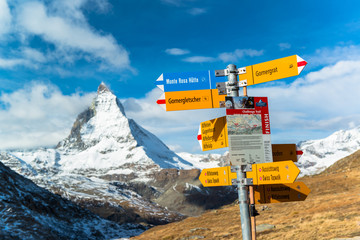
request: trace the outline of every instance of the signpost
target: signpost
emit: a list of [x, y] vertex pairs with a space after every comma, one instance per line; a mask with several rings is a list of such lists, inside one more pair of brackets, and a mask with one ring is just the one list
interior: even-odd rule
[[229, 148], [230, 162], [234, 165], [242, 165], [256, 163], [273, 162], [272, 157], [270, 133], [270, 120], [268, 106], [268, 101], [266, 97], [256, 97], [242, 96], [240, 97], [226, 97], [226, 109], [228, 130]]
[[295, 183], [282, 184], [264, 185], [254, 186], [255, 194], [255, 204], [276, 203], [286, 202], [299, 201], [304, 201], [310, 193], [310, 189], [302, 182], [293, 182]]
[[307, 63], [300, 57], [296, 55], [291, 56], [274, 60], [253, 65], [246, 67], [246, 73], [242, 74], [239, 74], [239, 84], [245, 84], [248, 86], [281, 79], [295, 76], [299, 75]]
[[214, 119], [203, 122], [200, 125], [198, 137], [198, 140], [203, 151], [212, 150], [221, 148], [226, 147], [228, 146], [228, 142], [227, 129], [226, 118], [225, 116], [223, 117]]
[[227, 167], [211, 168], [207, 169], [203, 169], [199, 177], [199, 179], [204, 187], [227, 186], [233, 185], [231, 180], [237, 178], [236, 172], [231, 172], [231, 168], [232, 167], [228, 166]]
[[290, 161], [296, 162], [298, 161], [298, 157], [299, 159], [303, 153], [302, 151], [297, 149], [296, 144], [272, 144], [272, 150], [273, 160], [274, 162], [292, 160]]
[[[217, 118], [202, 122], [200, 124], [198, 133], [197, 138], [202, 149], [202, 151], [206, 151], [211, 150], [223, 148], [229, 146], [228, 140], [227, 127], [227, 123], [225, 115], [224, 117]], [[296, 163], [303, 153], [302, 151], [297, 149], [296, 144], [271, 144], [272, 152], [272, 157], [274, 162], [291, 160]]]
[[[156, 102], [167, 111], [215, 108], [226, 107], [227, 116], [211, 120], [201, 123], [198, 136], [199, 141], [204, 151], [229, 146], [230, 162], [236, 166], [204, 169], [201, 173], [199, 178], [204, 187], [225, 186], [237, 184], [238, 190], [241, 223], [243, 240], [256, 240], [254, 194], [253, 185], [258, 186], [255, 192], [257, 203], [266, 202], [276, 202], [305, 199], [309, 192], [308, 188], [302, 183], [293, 183], [300, 172], [294, 163], [302, 152], [297, 150], [295, 144], [287, 144], [271, 145], [268, 102], [266, 97], [247, 97], [246, 86], [263, 83], [289, 77], [299, 75], [307, 63], [297, 55], [291, 56], [237, 69], [235, 65], [229, 64], [225, 70], [176, 73], [163, 73], [157, 80], [157, 86], [165, 92]], [[239, 87], [243, 87], [244, 96], [239, 97]], [[227, 76], [227, 82], [222, 77]]]
[[201, 90], [216, 89], [216, 82], [222, 82], [226, 81], [225, 77], [219, 77], [221, 78], [215, 76], [215, 71], [208, 70], [210, 71], [187, 72], [171, 73], [162, 73], [156, 81], [157, 86], [163, 91], [168, 92], [188, 91], [197, 90]]
[[[252, 183], [248, 185], [268, 185], [272, 186], [275, 184], [292, 184], [296, 179], [300, 171], [295, 164], [291, 161], [283, 161], [279, 162], [266, 163], [254, 164], [249, 164], [246, 166], [251, 166], [251, 171], [246, 172], [246, 179], [252, 179]], [[236, 170], [239, 170], [239, 167], [231, 166], [226, 167], [212, 168], [207, 169], [203, 169], [199, 177], [199, 181], [200, 180], [204, 187], [225, 186], [232, 185], [232, 180], [237, 179], [237, 175]], [[304, 185], [300, 185], [296, 185], [295, 187], [299, 188], [301, 186], [305, 189]]]
[[156, 81], [157, 86], [165, 93], [156, 102], [167, 111], [190, 110], [196, 109], [217, 108], [224, 107], [225, 95], [220, 94], [216, 87], [216, 81], [225, 81], [224, 77], [220, 78], [216, 78], [214, 71], [209, 70], [209, 71], [190, 72], [170, 73], [163, 73]]
[[217, 89], [208, 89], [204, 90], [182, 91], [165, 92], [161, 96], [156, 102], [167, 111], [190, 110], [198, 109], [215, 108], [225, 107], [225, 95], [219, 95]]
[[300, 171], [295, 164], [291, 161], [280, 161], [282, 162], [277, 162], [257, 164], [252, 164], [252, 171], [246, 173], [247, 178], [253, 178], [253, 185], [279, 184], [286, 183], [293, 183], [296, 179]]

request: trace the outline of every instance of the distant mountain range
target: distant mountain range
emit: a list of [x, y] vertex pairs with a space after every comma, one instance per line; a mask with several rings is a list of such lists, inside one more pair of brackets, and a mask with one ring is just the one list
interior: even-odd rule
[[[121, 224], [126, 223], [136, 223], [146, 225], [162, 224], [182, 219], [187, 216], [200, 214], [206, 209], [215, 208], [233, 201], [237, 198], [237, 194], [233, 187], [203, 188], [198, 179], [201, 169], [226, 165], [228, 154], [200, 154], [178, 153], [173, 152], [160, 140], [154, 135], [140, 126], [133, 120], [127, 118], [123, 107], [117, 97], [102, 83], [98, 89], [98, 93], [89, 108], [79, 114], [68, 137], [61, 141], [55, 148], [24, 151], [5, 151], [0, 153], [0, 161], [18, 173], [30, 179], [36, 184], [77, 204], [107, 219]], [[350, 130], [337, 132], [325, 139], [302, 142], [297, 145], [304, 153], [298, 163], [302, 175], [306, 175], [318, 173], [338, 160], [360, 149], [360, 127]], [[140, 232], [144, 228], [137, 224]], [[129, 229], [129, 235], [133, 233], [134, 229]]]

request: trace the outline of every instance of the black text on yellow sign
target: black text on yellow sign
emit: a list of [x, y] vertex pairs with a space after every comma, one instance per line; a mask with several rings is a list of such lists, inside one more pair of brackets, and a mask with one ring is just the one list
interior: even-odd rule
[[208, 89], [206, 90], [180, 91], [176, 92], [165, 92], [165, 97], [166, 111], [190, 110], [196, 109], [219, 108], [224, 106], [225, 96], [222, 95], [220, 96], [217, 89]]
[[256, 164], [252, 164], [252, 171], [246, 173], [247, 178], [253, 178], [253, 185], [281, 184], [286, 183], [293, 183], [296, 179], [300, 171], [296, 165], [291, 161], [281, 161], [279, 162], [264, 163]]
[[296, 55], [291, 56], [266, 62], [261, 63], [249, 66], [246, 67], [246, 74], [239, 74], [239, 82], [246, 80], [248, 86], [276, 80], [299, 75], [302, 70], [307, 63], [303, 59]]
[[226, 118], [225, 116], [223, 117], [214, 119], [203, 122], [200, 125], [200, 131], [201, 135], [197, 137], [200, 142], [201, 141], [202, 150], [204, 151], [222, 148], [228, 146], [228, 142]]
[[232, 167], [228, 166], [227, 167], [211, 168], [207, 169], [203, 169], [200, 174], [199, 179], [204, 187], [229, 186], [232, 185], [232, 181], [230, 180], [238, 178], [236, 172], [231, 172], [231, 168]]

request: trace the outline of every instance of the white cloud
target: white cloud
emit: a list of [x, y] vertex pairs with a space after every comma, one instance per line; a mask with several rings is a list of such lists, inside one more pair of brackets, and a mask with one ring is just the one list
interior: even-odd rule
[[6, 106], [0, 109], [0, 145], [2, 149], [11, 148], [29, 148], [43, 146], [53, 146], [69, 134], [73, 122], [78, 114], [90, 105], [92, 99], [95, 94], [83, 94], [77, 93], [70, 95], [63, 95], [58, 88], [53, 85], [47, 85], [35, 82], [30, 85], [9, 94], [3, 93], [0, 97], [0, 106]]
[[[88, 25], [80, 9], [80, 7], [87, 1], [81, 0], [75, 1], [66, 1], [57, 6], [63, 6], [62, 10], [52, 11], [42, 3], [38, 2], [28, 2], [20, 6], [18, 11], [17, 22], [22, 28], [26, 34], [40, 36], [46, 41], [53, 44], [57, 48], [56, 53], [65, 53], [70, 56], [69, 59], [76, 58], [80, 53], [84, 54], [83, 58], [91, 62], [95, 60], [103, 62], [103, 67], [107, 67], [122, 69], [131, 69], [130, 65], [129, 54], [121, 45], [119, 45], [113, 36], [109, 34], [107, 35], [101, 34]], [[62, 15], [57, 13], [62, 12]]]
[[213, 62], [217, 61], [228, 62], [236, 62], [246, 57], [254, 57], [263, 55], [264, 50], [244, 49], [236, 49], [236, 50], [232, 52], [227, 52], [221, 53], [217, 56], [219, 57], [198, 56], [194, 56], [183, 59], [183, 61], [187, 62], [196, 63]]
[[0, 0], [0, 37], [4, 34], [8, 33], [10, 30], [11, 26], [11, 22], [12, 16], [11, 17], [10, 9], [8, 5], [6, 0]]
[[303, 56], [314, 66], [325, 66], [330, 64], [334, 64], [340, 61], [347, 60], [360, 60], [360, 45], [350, 45], [348, 46], [337, 46], [333, 48], [324, 48], [316, 50], [315, 54], [314, 54], [310, 56]]
[[201, 15], [201, 14], [205, 14], [207, 11], [206, 9], [202, 8], [192, 8], [188, 10], [188, 13], [194, 16]]
[[23, 59], [8, 59], [0, 58], [0, 68], [9, 69], [13, 68], [20, 65], [26, 65], [27, 63], [27, 61]]
[[34, 61], [39, 63], [43, 63], [47, 61], [47, 59], [43, 53], [36, 49], [27, 47], [23, 47], [25, 48], [22, 48], [22, 54], [24, 58], [29, 60]]
[[165, 52], [170, 55], [182, 55], [189, 54], [190, 52], [190, 51], [186, 49], [174, 48], [169, 48], [171, 49], [166, 49]]
[[212, 57], [200, 56], [193, 56], [191, 57], [190, 57], [183, 59], [183, 61], [193, 63], [197, 63], [212, 62], [217, 61], [217, 59]]
[[161, 0], [163, 3], [172, 5], [176, 6], [180, 6], [182, 4], [182, 0]]
[[222, 61], [225, 62], [235, 62], [247, 56], [252, 57], [259, 56], [263, 55], [263, 50], [245, 49], [237, 49], [233, 52], [226, 52], [219, 54], [218, 58]]
[[278, 45], [281, 51], [283, 51], [287, 49], [290, 49], [291, 48], [291, 44], [287, 43], [279, 43]]
[[15, 68], [19, 66], [25, 66], [31, 68], [37, 69], [40, 67], [40, 63], [44, 63], [47, 61], [47, 57], [41, 52], [35, 49], [27, 47], [23, 47], [18, 51], [13, 51], [13, 58], [1, 58], [0, 56], [0, 68], [7, 69], [11, 69]]

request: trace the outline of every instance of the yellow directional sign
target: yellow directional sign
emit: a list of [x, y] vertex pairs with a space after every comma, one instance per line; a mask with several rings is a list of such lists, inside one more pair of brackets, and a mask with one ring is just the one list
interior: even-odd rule
[[179, 91], [169, 92], [165, 92], [157, 101], [158, 104], [164, 107], [166, 111], [189, 110], [197, 109], [216, 108], [225, 107], [225, 95], [219, 95], [217, 89], [207, 89], [205, 90]]
[[255, 203], [261, 204], [268, 203], [278, 203], [285, 202], [300, 201], [304, 201], [309, 194], [311, 190], [302, 182], [293, 182], [295, 183], [282, 184], [264, 185], [254, 186], [254, 193]]
[[295, 181], [300, 171], [295, 164], [291, 161], [282, 161], [280, 162], [276, 162], [256, 164], [252, 164], [252, 171], [246, 173], [247, 178], [253, 178], [253, 185], [277, 184], [292, 183]]
[[239, 74], [239, 82], [246, 81], [246, 85], [252, 85], [271, 81], [280, 79], [299, 75], [307, 63], [303, 59], [296, 55], [291, 56], [266, 62], [261, 63], [249, 66], [246, 67], [246, 73], [242, 74]]
[[200, 174], [199, 179], [204, 187], [205, 187], [228, 186], [232, 184], [231, 180], [237, 178], [237, 176], [236, 172], [231, 172], [231, 168], [232, 167], [228, 166], [227, 167], [211, 168], [207, 169], [203, 169]]
[[203, 151], [211, 150], [226, 147], [228, 146], [228, 140], [227, 131], [226, 116], [206, 121], [201, 123], [200, 126], [198, 137], [201, 146]]

